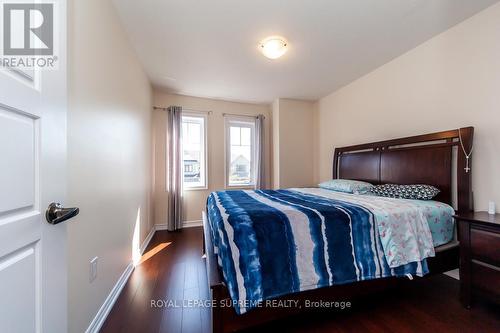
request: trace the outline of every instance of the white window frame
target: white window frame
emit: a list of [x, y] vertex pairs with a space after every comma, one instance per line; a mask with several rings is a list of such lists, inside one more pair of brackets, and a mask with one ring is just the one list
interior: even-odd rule
[[[182, 179], [183, 191], [208, 190], [209, 186], [208, 185], [209, 180], [208, 177], [208, 142], [207, 144], [208, 138], [208, 115], [205, 113], [190, 111], [182, 111], [182, 117], [186, 116], [187, 117], [194, 117], [203, 118], [203, 135], [201, 136], [203, 140], [202, 146], [204, 151], [203, 150], [203, 154], [202, 163], [204, 167], [203, 173], [205, 182], [204, 181], [204, 185], [188, 187], [184, 186], [184, 164], [182, 164]], [[184, 161], [184, 150], [181, 146], [182, 161]], [[183, 119], [181, 119], [181, 127], [182, 129]]]
[[[256, 151], [255, 147], [256, 141], [255, 133], [256, 127], [256, 121], [255, 117], [245, 116], [225, 116], [225, 161], [224, 165], [225, 165], [224, 171], [225, 175], [225, 189], [253, 189], [255, 186], [256, 174], [255, 176], [256, 164]], [[235, 124], [240, 123], [241, 127], [246, 127], [251, 129], [251, 146], [252, 166], [250, 171], [251, 177], [251, 183], [242, 185], [240, 184], [235, 185], [231, 185], [229, 181], [231, 152], [230, 131], [231, 124]]]

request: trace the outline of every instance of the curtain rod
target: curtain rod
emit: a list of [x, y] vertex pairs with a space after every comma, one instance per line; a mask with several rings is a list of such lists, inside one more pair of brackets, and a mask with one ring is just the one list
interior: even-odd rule
[[[183, 110], [195, 112], [204, 113], [212, 114], [213, 112], [210, 110], [200, 110], [188, 108], [182, 108]], [[166, 107], [153, 106], [153, 109], [156, 110], [163, 110], [165, 111], [169, 109]]]
[[[259, 116], [252, 115], [240, 114], [226, 113], [222, 113], [223, 116], [234, 116], [247, 117], [256, 118]], [[212, 114], [213, 112], [214, 111], [208, 110], [200, 110], [188, 108], [183, 108], [183, 110], [196, 112]], [[165, 107], [153, 106], [153, 109], [156, 110], [163, 110], [165, 111], [169, 108]], [[262, 117], [265, 119], [265, 116]]]
[[[252, 118], [256, 118], [259, 116], [251, 115], [240, 114], [226, 113], [221, 114], [225, 117], [226, 116], [248, 117]], [[262, 117], [265, 119], [265, 116]]]

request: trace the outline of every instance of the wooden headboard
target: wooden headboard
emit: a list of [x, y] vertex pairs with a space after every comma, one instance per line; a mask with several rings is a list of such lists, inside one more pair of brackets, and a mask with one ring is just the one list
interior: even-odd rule
[[[402, 184], [426, 184], [435, 186], [441, 191], [435, 200], [451, 204], [453, 201], [452, 185], [456, 184], [457, 207], [460, 212], [470, 211], [473, 209], [471, 184], [471, 172], [465, 172], [466, 159], [460, 145], [459, 129], [435, 133], [337, 148], [335, 149], [333, 165], [333, 178], [361, 180], [376, 184], [385, 184], [389, 183]], [[473, 127], [460, 128], [460, 133], [464, 147], [468, 153], [472, 146], [474, 129]], [[452, 181], [452, 176], [456, 176], [456, 182]], [[454, 146], [458, 153], [454, 154]], [[452, 159], [457, 155], [456, 162]]]

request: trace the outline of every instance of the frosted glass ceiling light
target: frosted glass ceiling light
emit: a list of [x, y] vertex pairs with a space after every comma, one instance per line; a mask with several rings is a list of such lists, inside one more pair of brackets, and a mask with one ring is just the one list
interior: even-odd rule
[[267, 38], [260, 42], [259, 47], [264, 56], [270, 59], [276, 59], [280, 57], [286, 53], [288, 47], [288, 43], [284, 38], [276, 36], [272, 36]]

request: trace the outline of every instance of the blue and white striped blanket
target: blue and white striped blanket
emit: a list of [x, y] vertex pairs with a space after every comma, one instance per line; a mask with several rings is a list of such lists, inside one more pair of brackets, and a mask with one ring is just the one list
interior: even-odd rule
[[425, 258], [396, 267], [390, 267], [386, 258], [374, 215], [371, 210], [361, 205], [343, 200], [338, 200], [295, 190], [277, 190], [237, 191], [211, 192], [207, 202], [207, 211], [215, 251], [236, 312], [241, 314], [258, 305], [261, 301], [296, 292], [358, 281], [410, 274], [421, 275], [428, 273]]

